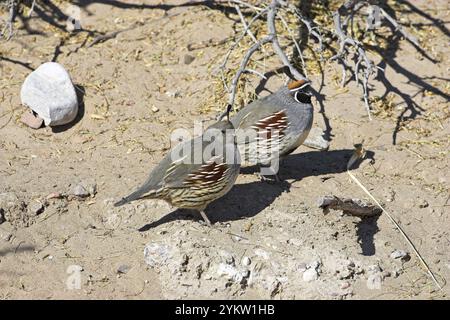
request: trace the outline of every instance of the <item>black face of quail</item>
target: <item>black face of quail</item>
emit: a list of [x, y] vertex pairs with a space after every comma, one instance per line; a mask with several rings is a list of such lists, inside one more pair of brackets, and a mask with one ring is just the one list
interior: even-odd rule
[[311, 104], [311, 100], [312, 94], [310, 90], [310, 83], [306, 81], [302, 80], [297, 80], [299, 81], [293, 81], [288, 84], [288, 88], [290, 93], [296, 102], [301, 103], [307, 104]]

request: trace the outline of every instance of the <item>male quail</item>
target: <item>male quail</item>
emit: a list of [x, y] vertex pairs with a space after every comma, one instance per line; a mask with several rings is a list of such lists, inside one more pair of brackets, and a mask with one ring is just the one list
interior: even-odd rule
[[232, 123], [227, 120], [217, 122], [206, 129], [202, 136], [180, 143], [171, 150], [153, 170], [147, 180], [139, 189], [115, 204], [115, 206], [120, 206], [131, 201], [139, 199], [163, 199], [175, 207], [187, 209], [195, 209], [200, 212], [207, 225], [212, 226], [204, 211], [208, 204], [226, 194], [232, 187], [239, 173], [240, 167], [240, 155], [237, 147]]
[[267, 166], [274, 160], [279, 161], [275, 157], [281, 158], [289, 154], [302, 144], [308, 135], [312, 125], [313, 119], [313, 107], [311, 103], [311, 92], [308, 90], [309, 82], [302, 80], [292, 81], [275, 92], [265, 97], [252, 102], [237, 113], [231, 120], [236, 129], [236, 133], [238, 140], [238, 145], [242, 158], [242, 166], [248, 166], [258, 164], [263, 166]]

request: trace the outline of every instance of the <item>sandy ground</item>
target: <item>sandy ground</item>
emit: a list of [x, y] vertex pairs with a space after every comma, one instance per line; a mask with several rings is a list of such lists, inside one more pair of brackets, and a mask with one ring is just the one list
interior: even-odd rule
[[[111, 204], [141, 183], [170, 146], [169, 134], [177, 127], [192, 128], [195, 121], [212, 119], [227, 100], [214, 102], [220, 82], [214, 72], [232, 42], [189, 51], [186, 46], [212, 40], [219, 41], [234, 35], [236, 15], [206, 6], [170, 7], [181, 1], [170, 1], [161, 7], [157, 1], [124, 1], [145, 6], [110, 6], [93, 1], [81, 10], [82, 28], [107, 32], [129, 27], [138, 20], [144, 23], [108, 41], [91, 47], [81, 46], [87, 36], [85, 32], [70, 38], [58, 28], [35, 18], [29, 20], [30, 34], [21, 27], [9, 42], [0, 41], [0, 202], [8, 212], [7, 221], [0, 225], [0, 299], [98, 299], [224, 298], [323, 299], [448, 299], [449, 287], [438, 290], [408, 245], [386, 216], [367, 219], [342, 215], [335, 210], [325, 215], [317, 206], [317, 199], [323, 195], [367, 199], [366, 195], [350, 178], [345, 169], [355, 144], [363, 141], [370, 157], [354, 168], [353, 173], [396, 219], [414, 243], [443, 286], [450, 278], [449, 151], [450, 138], [448, 63], [448, 2], [435, 1], [413, 1], [419, 12], [402, 15], [428, 31], [426, 38], [420, 38], [431, 58], [420, 55], [409, 42], [393, 37], [385, 54], [371, 56], [386, 73], [373, 81], [372, 97], [388, 94], [392, 102], [369, 122], [361, 97], [361, 90], [352, 81], [343, 91], [332, 79], [340, 71], [334, 64], [326, 64], [323, 109], [315, 102], [315, 126], [328, 129], [332, 139], [329, 151], [317, 151], [302, 146], [284, 162], [279, 176], [285, 181], [279, 184], [262, 183], [252, 171], [244, 171], [229, 194], [209, 206], [207, 213], [218, 229], [210, 229], [200, 223], [197, 213], [175, 211], [163, 202], [146, 200], [115, 209]], [[29, 129], [19, 121], [25, 109], [20, 102], [20, 86], [31, 70], [56, 57], [56, 61], [65, 66], [80, 90], [81, 112], [74, 124], [60, 128]], [[86, 200], [70, 196], [71, 190], [79, 183], [97, 189]], [[265, 86], [272, 91], [284, 82], [284, 77], [272, 74]], [[411, 256], [404, 261], [390, 257], [393, 250], [404, 250]], [[251, 76], [245, 90], [254, 90], [259, 83], [257, 76]], [[55, 192], [66, 193], [69, 197], [45, 200], [48, 195]], [[280, 67], [276, 59], [268, 60], [266, 72]], [[144, 259], [144, 247], [148, 252], [157, 251], [156, 260]], [[320, 85], [320, 75], [311, 74], [315, 87]], [[186, 53], [196, 58], [189, 64], [184, 63]], [[401, 113], [400, 130], [396, 130]]]

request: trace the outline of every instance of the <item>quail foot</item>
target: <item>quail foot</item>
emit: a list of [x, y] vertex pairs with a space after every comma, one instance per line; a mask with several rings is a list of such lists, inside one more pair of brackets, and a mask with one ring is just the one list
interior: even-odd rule
[[254, 101], [239, 111], [231, 120], [236, 130], [238, 145], [242, 158], [242, 166], [258, 165], [271, 168], [261, 172], [267, 175], [275, 175], [276, 180], [279, 181], [277, 173], [279, 161], [284, 157], [292, 152], [302, 144], [308, 135], [313, 121], [313, 107], [311, 103], [311, 93], [309, 89], [309, 82], [302, 80], [290, 82], [273, 93], [263, 98]]
[[184, 209], [193, 209], [198, 210], [208, 226], [212, 226], [204, 211], [208, 204], [224, 195], [232, 188], [240, 171], [240, 155], [237, 146], [232, 123], [227, 120], [218, 122], [207, 128], [202, 136], [180, 143], [171, 150], [153, 170], [148, 178], [140, 188], [114, 205], [119, 206], [138, 199], [163, 199], [173, 206]]

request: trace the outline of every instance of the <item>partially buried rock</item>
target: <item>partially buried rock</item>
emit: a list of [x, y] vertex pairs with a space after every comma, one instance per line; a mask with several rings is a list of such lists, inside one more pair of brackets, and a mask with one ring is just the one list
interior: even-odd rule
[[28, 211], [31, 215], [37, 215], [41, 214], [44, 210], [45, 208], [43, 204], [41, 202], [37, 201], [33, 201], [29, 203], [27, 207]]
[[95, 183], [91, 183], [83, 182], [85, 183], [80, 183], [76, 185], [72, 188], [71, 194], [77, 197], [82, 198], [93, 196], [97, 193], [97, 187]]
[[42, 125], [44, 121], [43, 120], [43, 119], [33, 114], [33, 113], [30, 109], [23, 114], [21, 118], [21, 122], [25, 124], [31, 128], [35, 129], [39, 129]]
[[120, 274], [126, 274], [131, 268], [130, 266], [126, 265], [120, 265], [117, 269], [117, 273]]
[[188, 65], [192, 63], [195, 59], [195, 57], [191, 55], [187, 54], [184, 57], [184, 63]]
[[88, 197], [90, 195], [88, 191], [87, 191], [83, 185], [79, 184], [78, 184], [73, 188], [72, 193], [73, 195], [79, 197], [83, 198], [84, 197]]
[[78, 104], [75, 89], [68, 73], [61, 64], [53, 62], [48, 62], [43, 64], [34, 71], [26, 78], [21, 90], [21, 100], [23, 104], [31, 108], [38, 116], [44, 120], [45, 125], [50, 126], [64, 125], [71, 122], [75, 119], [78, 112]]
[[168, 261], [172, 258], [173, 254], [173, 248], [166, 244], [154, 242], [148, 244], [144, 249], [144, 257], [146, 264], [153, 268], [162, 266], [167, 265]]
[[329, 141], [325, 140], [323, 137], [324, 132], [321, 128], [315, 127], [313, 128], [312, 128], [306, 140], [305, 140], [303, 144], [308, 147], [315, 149], [322, 150], [328, 150], [329, 146]]
[[318, 279], [319, 275], [317, 271], [313, 268], [310, 268], [305, 271], [304, 272], [302, 277], [303, 279], [303, 281], [310, 282]]

